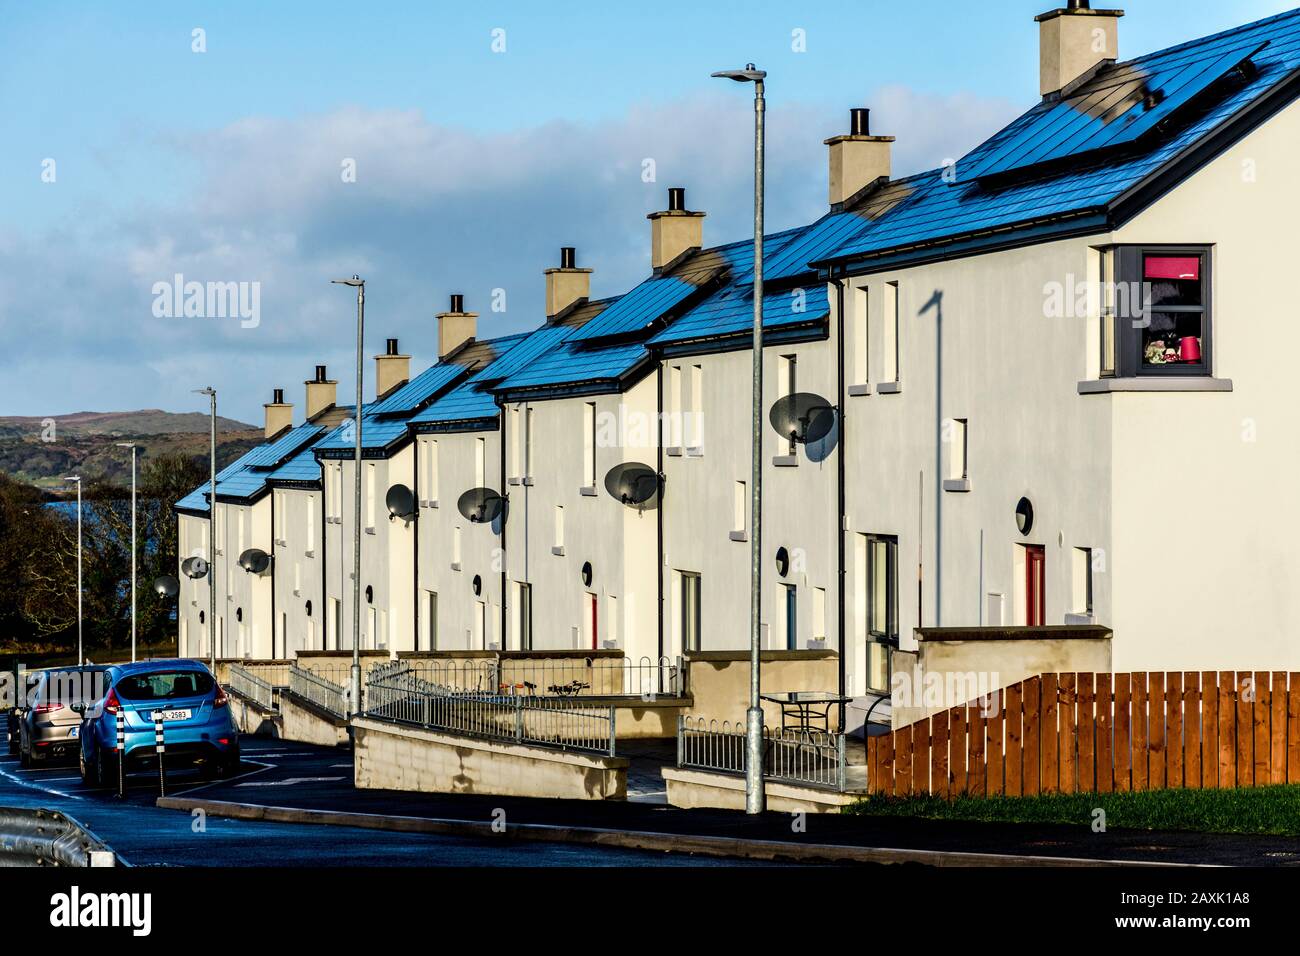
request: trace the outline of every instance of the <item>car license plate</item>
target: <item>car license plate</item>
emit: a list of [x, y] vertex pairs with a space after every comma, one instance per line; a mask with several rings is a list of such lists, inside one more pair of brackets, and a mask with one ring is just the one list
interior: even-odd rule
[[79, 727], [72, 727], [69, 731], [68, 738], [79, 738]]
[[178, 709], [174, 710], [162, 710], [153, 712], [152, 719], [156, 721], [170, 722], [187, 720], [192, 717], [192, 710], [188, 709]]

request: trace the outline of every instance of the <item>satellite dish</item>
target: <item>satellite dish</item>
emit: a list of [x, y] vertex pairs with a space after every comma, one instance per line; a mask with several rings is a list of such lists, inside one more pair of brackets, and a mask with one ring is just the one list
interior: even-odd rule
[[491, 523], [503, 512], [504, 498], [494, 490], [484, 487], [470, 489], [460, 496], [457, 505], [459, 512], [471, 523]]
[[604, 482], [607, 492], [615, 499], [626, 505], [642, 508], [655, 506], [655, 500], [662, 484], [661, 476], [650, 466], [637, 462], [626, 462], [614, 466], [605, 477]]
[[176, 577], [169, 575], [164, 575], [155, 579], [153, 583], [154, 591], [160, 596], [168, 598], [177, 596], [179, 589], [179, 582]]
[[239, 565], [247, 572], [254, 574], [260, 574], [266, 571], [270, 564], [270, 555], [260, 549], [250, 548], [242, 553], [238, 560]]
[[386, 496], [386, 505], [391, 518], [410, 518], [416, 513], [416, 504], [414, 495], [408, 487], [402, 484], [396, 484], [388, 489]]
[[198, 556], [193, 556], [182, 561], [181, 566], [182, 572], [192, 579], [198, 579], [207, 575], [209, 569], [207, 561], [203, 558]]
[[814, 393], [798, 392], [785, 396], [774, 403], [769, 413], [769, 420], [775, 430], [784, 438], [803, 444], [815, 443], [826, 437], [834, 427], [836, 416], [836, 409], [828, 400]]

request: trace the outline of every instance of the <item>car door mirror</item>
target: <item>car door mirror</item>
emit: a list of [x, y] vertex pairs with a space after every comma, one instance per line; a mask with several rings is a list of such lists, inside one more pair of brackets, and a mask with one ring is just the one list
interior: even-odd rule
[[86, 706], [84, 703], [78, 702], [71, 705], [72, 710], [77, 713], [84, 716], [86, 710]]

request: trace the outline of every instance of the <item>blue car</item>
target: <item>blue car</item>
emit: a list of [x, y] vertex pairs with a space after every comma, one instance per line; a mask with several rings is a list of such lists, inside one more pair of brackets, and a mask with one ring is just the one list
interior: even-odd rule
[[163, 719], [166, 766], [196, 766], [206, 778], [232, 773], [240, 761], [239, 738], [227, 695], [204, 664], [195, 660], [174, 659], [145, 661], [108, 667], [103, 697], [91, 703], [74, 705], [82, 712], [80, 770], [83, 783], [89, 786], [116, 786], [118, 770], [117, 727], [119, 713], [124, 716], [126, 770], [157, 764], [155, 717]]

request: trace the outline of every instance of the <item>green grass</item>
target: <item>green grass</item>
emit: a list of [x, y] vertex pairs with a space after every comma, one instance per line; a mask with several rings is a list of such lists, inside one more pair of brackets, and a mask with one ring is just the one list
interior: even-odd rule
[[1265, 787], [1222, 790], [1164, 790], [1103, 794], [1044, 795], [1029, 797], [958, 797], [948, 801], [934, 796], [898, 797], [869, 796], [846, 808], [845, 813], [864, 816], [909, 817], [941, 820], [1091, 826], [1096, 808], [1105, 809], [1106, 829], [1172, 830], [1300, 836], [1300, 785], [1278, 785]]

